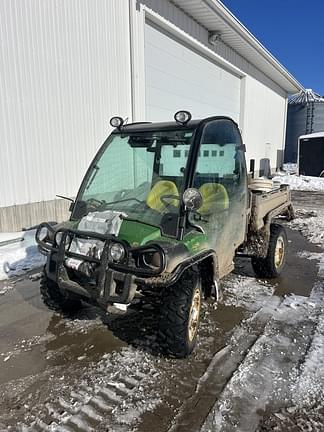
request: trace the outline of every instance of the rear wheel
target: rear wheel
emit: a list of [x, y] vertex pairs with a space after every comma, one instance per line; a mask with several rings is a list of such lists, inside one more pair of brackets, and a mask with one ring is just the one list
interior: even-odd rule
[[41, 280], [40, 287], [40, 291], [42, 299], [44, 303], [48, 307], [53, 310], [58, 311], [69, 312], [73, 312], [81, 308], [82, 304], [80, 300], [73, 298], [67, 294], [63, 294], [60, 290], [58, 286], [55, 282], [48, 278], [44, 269]]
[[159, 326], [159, 342], [163, 350], [166, 354], [181, 358], [188, 356], [195, 347], [200, 319], [201, 305], [202, 300], [201, 279], [198, 273], [191, 271], [187, 271], [178, 282], [167, 289], [162, 301]]
[[272, 224], [270, 228], [270, 238], [267, 256], [264, 258], [260, 258], [252, 257], [252, 266], [257, 277], [271, 278], [275, 278], [280, 276], [285, 265], [287, 248], [287, 237], [285, 229], [280, 225], [276, 224]]

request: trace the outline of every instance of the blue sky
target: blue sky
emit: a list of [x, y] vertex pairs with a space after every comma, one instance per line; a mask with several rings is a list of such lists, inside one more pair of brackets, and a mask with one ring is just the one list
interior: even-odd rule
[[324, 96], [324, 0], [319, 0], [221, 0], [231, 11], [276, 58], [307, 88], [310, 88]]

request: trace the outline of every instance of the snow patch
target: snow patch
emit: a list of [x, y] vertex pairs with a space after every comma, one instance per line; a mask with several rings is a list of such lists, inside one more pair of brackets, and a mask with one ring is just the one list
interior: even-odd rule
[[311, 216], [307, 217], [308, 212], [297, 211], [297, 218], [290, 222], [289, 225], [292, 229], [295, 229], [299, 231], [310, 241], [315, 244], [322, 245], [320, 246], [324, 247], [324, 213], [320, 212], [316, 213], [311, 212]]
[[311, 345], [301, 369], [301, 373], [296, 385], [292, 388], [293, 401], [296, 406], [300, 408], [307, 406], [310, 407], [319, 402], [324, 402], [324, 315], [320, 315], [318, 323]]
[[[64, 384], [53, 380], [52, 385], [52, 394], [50, 400], [42, 407], [34, 407], [25, 418], [25, 424], [18, 424], [27, 431], [31, 431], [41, 422], [46, 426], [46, 430], [53, 431], [69, 429], [75, 425], [83, 430], [98, 430], [99, 424], [103, 429], [116, 430], [122, 430], [126, 425], [128, 429], [135, 426], [142, 414], [155, 408], [161, 401], [159, 394], [152, 386], [159, 378], [160, 374], [156, 368], [154, 358], [149, 354], [130, 347], [123, 349], [119, 352], [115, 352], [103, 355], [99, 362], [85, 367], [82, 376], [73, 383], [68, 384], [63, 380]], [[89, 421], [98, 427], [89, 429]]]
[[12, 233], [0, 233], [0, 246], [5, 243], [10, 242], [17, 242], [22, 241], [24, 236], [24, 232], [14, 232]]
[[[279, 307], [273, 313], [272, 319], [268, 320], [263, 332], [258, 338], [249, 351], [243, 361], [232, 376], [206, 420], [201, 430], [203, 432], [219, 432], [233, 429], [238, 430], [256, 430], [260, 419], [260, 414], [266, 410], [274, 411], [292, 401], [292, 387], [300, 375], [299, 367], [312, 341], [316, 349], [316, 355], [310, 355], [310, 360], [305, 362], [305, 370], [310, 372], [304, 374], [309, 391], [312, 391], [312, 383], [311, 374], [316, 380], [316, 370], [313, 366], [321, 367], [324, 356], [322, 334], [317, 342], [313, 341], [313, 332], [317, 325], [318, 314], [322, 307], [322, 303], [314, 303], [319, 294], [317, 292], [309, 298], [293, 295], [286, 297]], [[305, 394], [300, 394], [301, 401]], [[324, 388], [321, 380], [319, 385]], [[303, 387], [303, 380], [299, 384]]]
[[288, 184], [292, 190], [313, 191], [317, 191], [324, 192], [324, 178], [314, 177], [308, 176], [286, 175], [276, 175], [272, 180], [277, 183], [284, 184]]
[[5, 283], [4, 285], [0, 287], [0, 296], [4, 295], [5, 294], [9, 291], [13, 289], [13, 285]]
[[[37, 245], [35, 241], [35, 234], [36, 230], [30, 230], [23, 233], [23, 240], [17, 243], [10, 244], [0, 247], [0, 280], [8, 279], [12, 277], [21, 275], [33, 269], [44, 265], [46, 258], [39, 253]], [[4, 238], [10, 238], [6, 235], [2, 234]]]
[[274, 287], [266, 283], [266, 281], [259, 281], [254, 278], [243, 276], [234, 276], [236, 277], [229, 280], [224, 283], [224, 305], [229, 306], [242, 307], [250, 311], [256, 311], [268, 302], [270, 297], [274, 294]]

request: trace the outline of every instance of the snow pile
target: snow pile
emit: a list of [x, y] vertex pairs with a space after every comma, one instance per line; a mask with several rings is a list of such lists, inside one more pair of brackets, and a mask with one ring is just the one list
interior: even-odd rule
[[297, 210], [297, 218], [290, 222], [289, 225], [292, 229], [295, 229], [301, 232], [307, 239], [313, 243], [318, 244], [324, 247], [324, 213], [321, 212], [315, 213], [312, 212], [312, 216], [308, 217], [301, 212]]
[[24, 232], [15, 232], [13, 233], [0, 233], [0, 246], [2, 246], [6, 244], [7, 243], [11, 243], [18, 242], [22, 240], [24, 236]]
[[[8, 244], [4, 246], [0, 246], [0, 280], [4, 280], [12, 277], [21, 275], [33, 269], [44, 265], [45, 261], [45, 257], [39, 253], [35, 240], [35, 230], [30, 230], [23, 233], [23, 240], [16, 243]], [[2, 233], [2, 240], [7, 241], [13, 239], [13, 236], [3, 235]]]
[[308, 176], [286, 175], [278, 175], [271, 179], [275, 182], [282, 184], [288, 184], [292, 190], [313, 191], [320, 191], [324, 192], [324, 178], [314, 177]]

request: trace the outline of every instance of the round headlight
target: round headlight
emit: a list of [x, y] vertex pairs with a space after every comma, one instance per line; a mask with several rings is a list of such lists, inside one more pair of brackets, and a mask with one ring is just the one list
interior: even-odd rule
[[38, 237], [39, 241], [44, 242], [45, 242], [49, 235], [49, 231], [47, 227], [43, 226], [38, 233]]
[[160, 268], [162, 263], [161, 261], [161, 257], [160, 253], [151, 251], [143, 253], [143, 261], [145, 265], [146, 266], [152, 269], [156, 269]]
[[124, 120], [120, 117], [112, 117], [110, 120], [110, 125], [115, 128], [120, 128], [123, 124]]
[[125, 249], [123, 245], [119, 243], [112, 243], [109, 248], [109, 255], [110, 259], [114, 261], [119, 262], [123, 260], [126, 254], [126, 253]]
[[175, 114], [174, 118], [178, 123], [185, 124], [189, 122], [191, 120], [192, 116], [190, 112], [188, 111], [179, 111]]
[[[62, 240], [63, 233], [62, 231], [58, 231], [55, 236], [55, 242], [59, 247]], [[70, 246], [72, 240], [69, 234], [68, 236], [67, 234], [66, 239], [65, 246], [65, 250], [68, 250]]]

